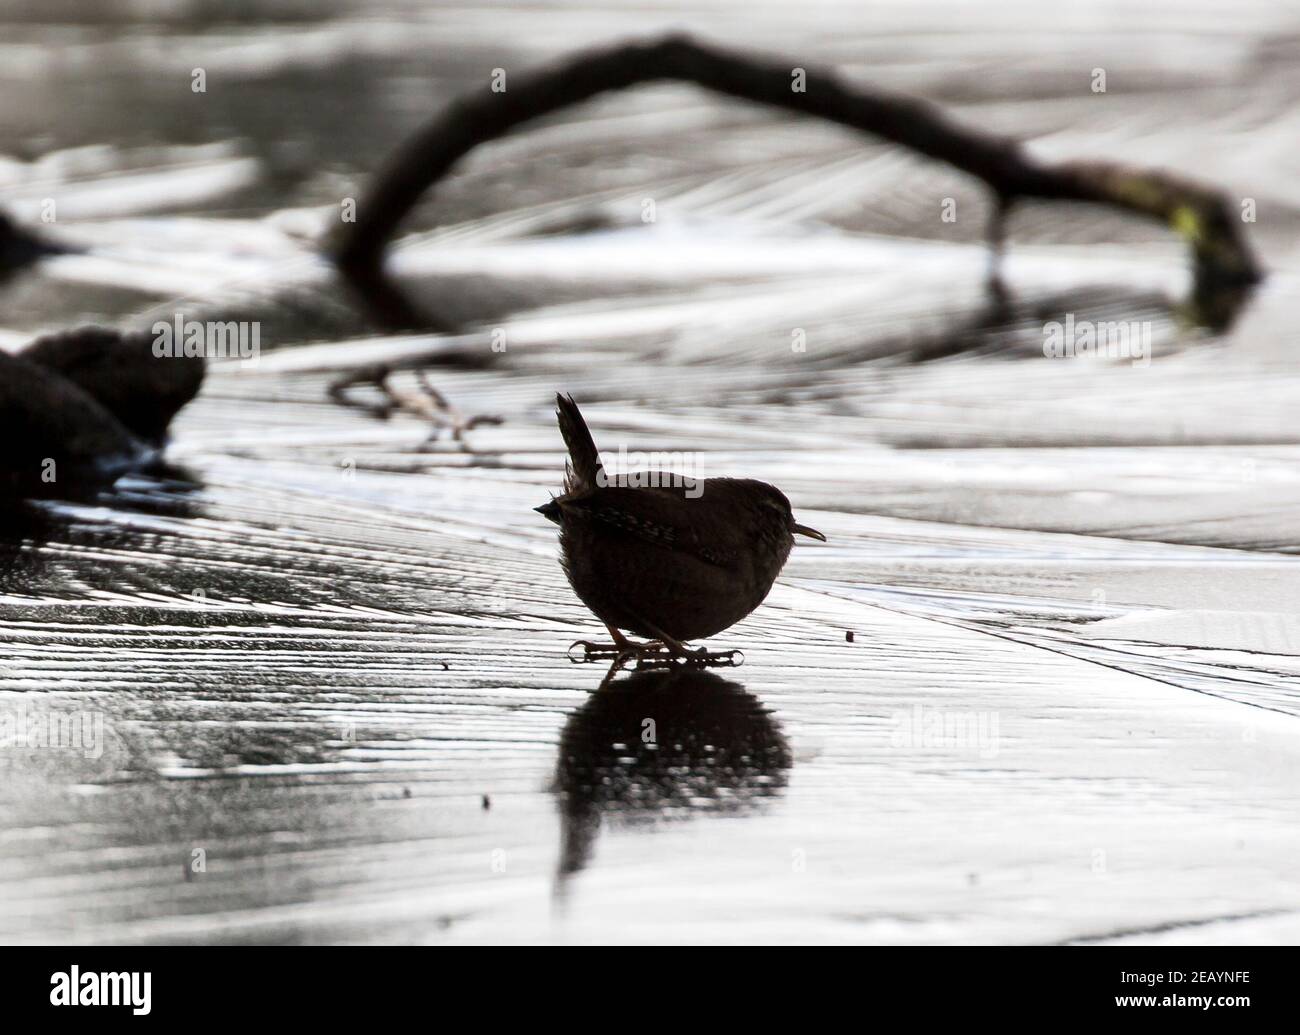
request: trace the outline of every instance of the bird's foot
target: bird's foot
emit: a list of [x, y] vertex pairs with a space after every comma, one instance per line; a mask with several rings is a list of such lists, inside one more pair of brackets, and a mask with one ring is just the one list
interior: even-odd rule
[[710, 651], [702, 647], [695, 650], [687, 649], [676, 658], [683, 664], [714, 667], [737, 667], [743, 664], [744, 660], [743, 652], [736, 650]]
[[[672, 657], [661, 641], [650, 641], [641, 643], [625, 640], [621, 642], [602, 643], [580, 640], [572, 643], [568, 651], [570, 660], [576, 663], [614, 659], [622, 662], [634, 658], [639, 661], [648, 658], [660, 657], [666, 660]], [[581, 654], [575, 654], [575, 648], [582, 648]]]
[[640, 619], [640, 624], [658, 637], [658, 641], [665, 645], [670, 655], [670, 661], [693, 666], [722, 666], [735, 667], [743, 664], [744, 656], [742, 652], [736, 650], [712, 652], [703, 647], [694, 649], [651, 624]]
[[616, 669], [630, 661], [635, 661], [637, 668], [663, 667], [673, 665], [720, 667], [737, 667], [745, 662], [743, 652], [738, 650], [710, 651], [702, 647], [693, 649], [670, 637], [640, 642], [631, 641], [621, 636], [608, 644], [582, 640], [575, 641], [569, 648], [569, 659], [575, 663], [586, 663], [599, 660], [612, 660]]

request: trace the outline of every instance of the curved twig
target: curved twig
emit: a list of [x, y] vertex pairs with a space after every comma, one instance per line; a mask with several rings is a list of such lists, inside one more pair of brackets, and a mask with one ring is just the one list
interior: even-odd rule
[[419, 198], [472, 149], [536, 118], [612, 90], [663, 79], [687, 81], [727, 95], [819, 117], [886, 139], [949, 164], [987, 183], [1000, 210], [1023, 198], [1099, 203], [1166, 223], [1186, 238], [1192, 247], [1197, 302], [1258, 282], [1262, 274], [1225, 197], [1215, 189], [1167, 173], [1101, 162], [1065, 162], [1047, 166], [1029, 158], [1016, 140], [984, 134], [951, 121], [930, 104], [915, 99], [865, 90], [826, 70], [803, 69], [803, 90], [795, 89], [795, 65], [729, 52], [674, 34], [656, 41], [624, 44], [584, 53], [511, 80], [505, 92], [494, 92], [488, 84], [459, 98], [401, 145], [384, 166], [357, 207], [357, 221], [345, 224], [332, 249], [334, 261], [380, 323], [394, 330], [447, 325], [430, 314], [421, 314], [383, 272], [383, 254], [392, 235]]

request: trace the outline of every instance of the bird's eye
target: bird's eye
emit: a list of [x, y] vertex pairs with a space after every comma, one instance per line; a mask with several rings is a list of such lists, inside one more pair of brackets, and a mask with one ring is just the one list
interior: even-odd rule
[[765, 499], [765, 504], [772, 513], [776, 516], [787, 522], [793, 520], [792, 513], [789, 507], [778, 500], [772, 499]]

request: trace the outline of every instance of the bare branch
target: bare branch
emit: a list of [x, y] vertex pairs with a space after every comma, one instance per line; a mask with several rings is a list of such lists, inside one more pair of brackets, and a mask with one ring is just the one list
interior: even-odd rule
[[504, 135], [534, 119], [609, 91], [664, 79], [690, 82], [726, 95], [819, 117], [899, 144], [964, 171], [988, 184], [1000, 211], [1022, 198], [1098, 203], [1166, 223], [1188, 240], [1193, 252], [1197, 302], [1256, 283], [1262, 275], [1225, 197], [1215, 189], [1165, 173], [1108, 163], [1074, 162], [1044, 165], [1031, 160], [1016, 141], [983, 133], [954, 123], [926, 102], [851, 85], [831, 71], [804, 68], [804, 90], [792, 89], [793, 65], [731, 52], [674, 35], [655, 41], [625, 44], [583, 53], [516, 79], [501, 93], [487, 85], [456, 100], [395, 150], [358, 205], [356, 222], [345, 225], [333, 248], [334, 261], [380, 323], [388, 328], [451, 327], [435, 314], [422, 314], [383, 273], [383, 253], [398, 226], [421, 196], [473, 148]]

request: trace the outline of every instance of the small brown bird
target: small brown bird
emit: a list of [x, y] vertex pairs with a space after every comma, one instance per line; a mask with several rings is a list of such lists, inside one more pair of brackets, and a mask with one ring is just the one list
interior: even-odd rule
[[[535, 510], [559, 525], [563, 567], [576, 594], [610, 630], [612, 645], [578, 642], [591, 654], [611, 654], [621, 658], [664, 650], [675, 656], [702, 661], [727, 659], [732, 652], [712, 655], [702, 648], [692, 652], [683, 642], [712, 636], [746, 617], [764, 600], [793, 547], [795, 533], [826, 541], [822, 533], [795, 522], [787, 497], [772, 485], [749, 479], [715, 478], [689, 481], [664, 472], [644, 472], [635, 485], [620, 485], [605, 473], [590, 432], [573, 398], [557, 396], [557, 421], [569, 451], [563, 494]], [[621, 629], [649, 638], [647, 644], [628, 641]]]

